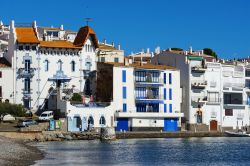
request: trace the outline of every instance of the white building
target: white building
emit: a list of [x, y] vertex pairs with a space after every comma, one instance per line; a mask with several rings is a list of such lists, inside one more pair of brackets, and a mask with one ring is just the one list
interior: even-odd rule
[[[69, 120], [68, 122], [69, 130], [78, 131], [88, 128], [89, 126], [98, 128], [99, 127], [116, 127], [116, 131], [161, 131], [176, 131], [180, 130], [181, 124], [181, 118], [184, 115], [180, 111], [181, 98], [180, 79], [179, 71], [172, 67], [160, 65], [144, 64], [130, 64], [126, 62], [126, 64], [116, 63], [98, 63], [97, 68], [97, 84], [95, 94], [95, 98], [97, 105], [90, 107], [84, 107], [80, 105], [73, 106], [68, 104], [66, 110]], [[110, 105], [103, 108], [103, 103]]]
[[112, 44], [108, 44], [105, 38], [104, 42], [99, 42], [98, 57], [98, 62], [111, 62], [120, 63], [124, 63], [124, 50], [121, 50], [121, 47], [119, 43], [117, 47], [116, 48], [113, 41]]
[[[193, 52], [191, 48], [189, 51], [176, 51], [169, 49], [154, 56], [151, 63], [158, 64], [162, 64], [172, 66], [180, 69], [182, 93], [182, 111], [185, 115], [187, 125], [187, 129], [191, 130], [202, 131], [224, 130], [242, 128], [242, 126], [249, 125], [249, 114], [246, 109], [244, 101], [246, 96], [244, 92], [244, 67], [237, 65], [228, 66], [217, 62], [213, 57], [203, 54], [203, 51]], [[238, 98], [238, 96], [240, 101], [234, 102], [233, 99]], [[231, 73], [231, 75], [227, 74], [225, 73]]]
[[95, 33], [89, 26], [81, 27], [78, 32], [73, 42], [69, 41], [73, 39], [73, 36], [68, 42], [64, 35], [68, 33], [60, 34], [64, 31], [62, 25], [60, 29], [38, 28], [35, 21], [32, 25], [16, 25], [12, 20], [10, 27], [10, 32], [8, 44], [8, 51], [5, 57], [11, 65], [12, 73], [14, 80], [14, 82], [10, 85], [13, 90], [13, 93], [11, 102], [23, 104], [27, 108], [37, 110], [47, 106], [46, 102], [49, 97], [51, 90], [55, 89], [55, 85], [52, 84], [52, 82], [48, 82], [48, 78], [53, 77], [57, 71], [63, 71], [65, 75], [71, 78], [71, 83], [63, 85], [64, 88], [72, 89], [73, 87], [84, 93], [90, 86], [85, 84], [85, 83], [90, 73], [96, 70], [96, 66], [97, 58], [96, 54], [98, 46], [98, 41]]

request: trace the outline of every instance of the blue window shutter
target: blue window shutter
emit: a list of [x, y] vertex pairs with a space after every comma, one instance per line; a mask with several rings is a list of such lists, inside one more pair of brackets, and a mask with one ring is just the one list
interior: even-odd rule
[[126, 80], [126, 70], [122, 70], [122, 82], [124, 82], [125, 84]]
[[167, 95], [166, 88], [164, 88], [164, 100], [168, 99], [167, 98]]
[[123, 112], [127, 112], [127, 104], [123, 104]]
[[169, 92], [169, 100], [172, 100], [172, 89], [170, 87]]
[[168, 112], [167, 111], [167, 104], [164, 104], [164, 113]]
[[126, 99], [127, 97], [126, 87], [123, 87], [123, 99]]
[[172, 73], [169, 73], [169, 84], [172, 84]]
[[169, 112], [172, 113], [172, 104], [169, 104]]
[[164, 84], [166, 84], [166, 73], [164, 73]]

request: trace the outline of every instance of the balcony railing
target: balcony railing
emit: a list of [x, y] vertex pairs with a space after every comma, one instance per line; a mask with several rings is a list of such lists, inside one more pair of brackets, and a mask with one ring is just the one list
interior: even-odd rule
[[225, 88], [229, 87], [240, 88], [244, 88], [245, 86], [245, 84], [243, 83], [236, 83], [228, 82], [224, 82], [223, 87], [227, 87]]
[[28, 78], [26, 77], [30, 78], [33, 77], [35, 72], [34, 73], [35, 69], [34, 68], [28, 69], [30, 70], [26, 70], [23, 68], [19, 68], [17, 72], [18, 75], [23, 78]]
[[192, 87], [199, 88], [205, 88], [207, 84], [207, 81], [203, 80], [195, 80], [191, 81], [191, 83]]
[[206, 67], [204, 66], [195, 66], [191, 68], [193, 72], [205, 73], [204, 72], [206, 71]]
[[161, 95], [153, 95], [149, 93], [144, 96], [136, 96], [136, 99], [139, 100], [163, 100], [164, 99], [163, 95], [159, 94]]
[[202, 102], [207, 102], [207, 96], [192, 96], [191, 99], [193, 102], [204, 103]]
[[164, 83], [163, 79], [149, 76], [145, 77], [137, 77], [139, 78], [135, 77], [135, 83], [148, 83], [159, 84], [163, 84]]

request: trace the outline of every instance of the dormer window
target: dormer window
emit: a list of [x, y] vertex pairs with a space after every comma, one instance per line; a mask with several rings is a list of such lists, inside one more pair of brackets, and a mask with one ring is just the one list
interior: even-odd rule
[[21, 44], [18, 48], [19, 50], [23, 50], [23, 46]]
[[59, 32], [57, 31], [47, 31], [47, 34], [48, 36], [57, 37], [59, 36]]
[[30, 50], [30, 46], [28, 45], [26, 45], [25, 48], [25, 50], [28, 50], [26, 51]]

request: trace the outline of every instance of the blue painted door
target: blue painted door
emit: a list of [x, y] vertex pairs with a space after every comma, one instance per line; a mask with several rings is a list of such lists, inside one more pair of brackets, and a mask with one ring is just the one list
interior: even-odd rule
[[120, 130], [124, 131], [128, 131], [129, 128], [128, 123], [128, 118], [117, 118], [117, 124], [116, 131], [122, 131]]
[[177, 119], [178, 118], [165, 118], [164, 121], [164, 131], [171, 131], [169, 132], [177, 131], [178, 130]]

